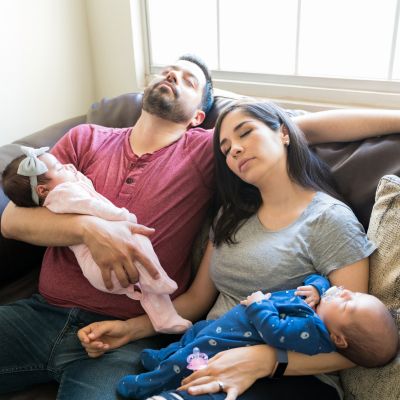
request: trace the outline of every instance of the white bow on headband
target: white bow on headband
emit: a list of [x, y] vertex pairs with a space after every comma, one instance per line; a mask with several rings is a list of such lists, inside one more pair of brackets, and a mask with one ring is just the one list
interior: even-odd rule
[[32, 198], [35, 204], [39, 205], [39, 199], [38, 195], [36, 191], [37, 183], [37, 176], [42, 174], [48, 171], [46, 164], [37, 157], [42, 155], [49, 150], [49, 147], [43, 147], [36, 149], [29, 147], [25, 146], [21, 146], [21, 151], [27, 156], [21, 162], [18, 167], [17, 174], [29, 177], [30, 181], [31, 188], [32, 194]]

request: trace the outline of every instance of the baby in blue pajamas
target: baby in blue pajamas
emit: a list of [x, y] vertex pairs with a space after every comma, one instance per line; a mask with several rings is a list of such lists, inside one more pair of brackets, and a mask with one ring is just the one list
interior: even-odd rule
[[[304, 286], [296, 289], [265, 294], [256, 292], [216, 320], [206, 320], [198, 322], [183, 335], [180, 341], [160, 350], [145, 349], [142, 353], [141, 358], [143, 365], [150, 372], [122, 377], [116, 390], [123, 396], [144, 399], [163, 390], [174, 389], [180, 386], [182, 379], [192, 373], [187, 368], [187, 358], [196, 346], [210, 358], [223, 350], [265, 343], [274, 347], [311, 355], [337, 351], [352, 360], [352, 351], [372, 353], [376, 351], [380, 353], [397, 346], [397, 330], [392, 317], [386, 308], [376, 297], [361, 293], [355, 293], [342, 288], [330, 287], [329, 281], [322, 276], [313, 274], [305, 279]], [[317, 303], [322, 295], [322, 299], [315, 311], [299, 294], [314, 292], [314, 301], [306, 300], [309, 304]], [[385, 324], [388, 328], [388, 335], [375, 335], [374, 325]]]
[[[263, 343], [267, 343], [273, 346], [309, 354], [335, 351], [335, 347], [329, 338], [329, 333], [324, 324], [312, 308], [300, 297], [295, 295], [296, 290], [273, 292], [268, 300], [259, 292], [265, 300], [253, 302], [250, 306], [238, 305], [216, 320], [206, 320], [198, 322], [184, 334], [179, 342], [173, 343], [161, 350], [144, 350], [141, 357], [143, 365], [149, 372], [137, 375], [129, 375], [121, 379], [118, 386], [118, 392], [124, 396], [142, 399], [164, 389], [173, 389], [179, 386], [182, 379], [191, 372], [187, 368], [187, 358], [196, 346], [210, 357], [224, 350], [232, 348]], [[321, 296], [330, 286], [328, 280], [319, 275], [311, 275], [304, 281], [304, 285], [312, 285]]]

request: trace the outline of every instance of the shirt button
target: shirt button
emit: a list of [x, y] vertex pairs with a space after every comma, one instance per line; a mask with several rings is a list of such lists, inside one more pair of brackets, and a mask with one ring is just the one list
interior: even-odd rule
[[126, 180], [127, 185], [128, 184], [132, 184], [134, 181], [134, 179], [130, 177], [129, 176]]
[[135, 163], [131, 163], [129, 167], [131, 170], [134, 169], [135, 165]]

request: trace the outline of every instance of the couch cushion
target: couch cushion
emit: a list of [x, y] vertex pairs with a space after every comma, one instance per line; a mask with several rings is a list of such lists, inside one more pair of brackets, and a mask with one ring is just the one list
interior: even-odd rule
[[[372, 211], [368, 234], [369, 238], [379, 247], [370, 258], [370, 293], [382, 300], [392, 313], [400, 329], [400, 203], [400, 178], [393, 175], [387, 175], [380, 180], [376, 194], [376, 200]], [[395, 360], [385, 367], [369, 369], [358, 367], [342, 372], [341, 376], [346, 398], [350, 400], [365, 400], [375, 399], [396, 400], [400, 398], [400, 351]]]
[[[86, 122], [109, 127], [129, 127], [134, 125], [141, 114], [143, 93], [128, 93], [112, 98], [104, 98], [100, 101], [92, 105], [88, 111]], [[214, 127], [218, 115], [222, 109], [233, 101], [232, 97], [219, 96], [215, 96], [213, 105], [202, 124], [200, 126], [206, 129], [209, 129]]]

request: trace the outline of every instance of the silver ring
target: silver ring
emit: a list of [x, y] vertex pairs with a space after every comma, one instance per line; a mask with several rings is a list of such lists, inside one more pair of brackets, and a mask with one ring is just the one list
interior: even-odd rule
[[224, 383], [221, 381], [216, 381], [219, 387], [219, 392], [223, 392], [224, 390]]

